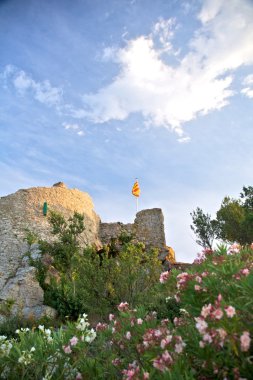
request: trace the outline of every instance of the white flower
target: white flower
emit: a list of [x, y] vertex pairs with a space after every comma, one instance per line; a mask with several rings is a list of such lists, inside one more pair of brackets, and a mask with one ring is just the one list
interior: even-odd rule
[[30, 351], [30, 352], [34, 352], [35, 351], [35, 347], [33, 346]]

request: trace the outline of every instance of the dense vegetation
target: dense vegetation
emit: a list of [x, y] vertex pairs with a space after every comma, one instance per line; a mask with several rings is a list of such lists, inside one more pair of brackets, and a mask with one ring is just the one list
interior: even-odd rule
[[[79, 245], [79, 234], [84, 230], [83, 217], [78, 213], [66, 222], [61, 215], [51, 213], [52, 233], [58, 238], [52, 243], [40, 241], [41, 257], [30, 261], [37, 269], [37, 276], [45, 294], [45, 303], [55, 308], [59, 316], [58, 320], [24, 321], [17, 317], [9, 319], [0, 326], [0, 378], [13, 380], [18, 378], [39, 380], [58, 379], [97, 379], [102, 380], [119, 379], [136, 380], [145, 379], [198, 380], [221, 379], [248, 380], [253, 379], [253, 347], [252, 343], [253, 327], [252, 321], [253, 309], [252, 289], [253, 285], [253, 245], [234, 243], [228, 247], [224, 244], [213, 250], [207, 241], [203, 242], [204, 250], [185, 273], [173, 269], [164, 273], [155, 250], [147, 251], [142, 243], [134, 243], [133, 237], [125, 233], [99, 251], [91, 247], [82, 250]], [[212, 236], [207, 227], [218, 228], [209, 216], [202, 218], [204, 214], [198, 211], [195, 215], [204, 225], [202, 231], [210, 243]], [[251, 188], [244, 188], [244, 200], [239, 206], [248, 209], [244, 221], [246, 228], [251, 219]], [[32, 243], [35, 239], [30, 232], [27, 239]], [[223, 203], [222, 213], [231, 202]]]
[[191, 213], [193, 223], [191, 227], [197, 237], [196, 242], [203, 247], [206, 248], [212, 249], [214, 240], [217, 239], [230, 243], [237, 242], [243, 245], [252, 243], [253, 239], [253, 186], [243, 187], [243, 189], [239, 199], [234, 199], [227, 196], [222, 201], [220, 208], [217, 212], [215, 219], [211, 219], [211, 215], [205, 212], [199, 207]]

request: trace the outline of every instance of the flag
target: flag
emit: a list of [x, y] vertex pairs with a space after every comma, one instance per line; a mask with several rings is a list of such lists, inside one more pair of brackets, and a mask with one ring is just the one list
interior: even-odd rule
[[135, 197], [139, 197], [140, 195], [140, 189], [137, 179], [134, 184], [132, 189], [132, 193]]

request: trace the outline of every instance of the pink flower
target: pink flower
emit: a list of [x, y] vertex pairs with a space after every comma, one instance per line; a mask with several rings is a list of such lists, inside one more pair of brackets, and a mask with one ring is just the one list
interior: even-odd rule
[[235, 243], [233, 244], [232, 244], [228, 250], [227, 254], [230, 255], [232, 255], [236, 253], [239, 253], [241, 248], [239, 244]]
[[70, 354], [72, 351], [70, 346], [69, 345], [67, 346], [63, 346], [63, 349], [66, 354]]
[[248, 268], [245, 268], [241, 270], [242, 275], [247, 276], [248, 276], [250, 272]]
[[119, 366], [121, 363], [121, 359], [117, 358], [116, 358], [112, 360], [112, 364], [115, 366]]
[[123, 375], [123, 379], [127, 380], [131, 380], [137, 378], [135, 377], [140, 371], [140, 369], [136, 362], [134, 362], [130, 364], [129, 363], [127, 371], [126, 369], [122, 371]]
[[223, 316], [223, 311], [221, 309], [217, 309], [212, 312], [212, 317], [218, 320], [222, 318]]
[[149, 378], [149, 373], [148, 372], [144, 372], [143, 375], [143, 380], [148, 380]]
[[207, 333], [203, 335], [203, 341], [206, 342], [211, 343], [212, 342], [212, 338], [210, 334]]
[[240, 338], [241, 348], [242, 351], [244, 352], [248, 351], [248, 348], [249, 350], [251, 340], [250, 335], [248, 331], [244, 331]]
[[185, 343], [183, 342], [181, 343], [176, 343], [175, 346], [175, 352], [177, 353], [181, 353], [182, 352], [185, 345]]
[[137, 324], [140, 325], [143, 323], [143, 320], [140, 318], [137, 319]]
[[172, 358], [168, 352], [167, 350], [161, 355], [163, 356], [158, 356], [157, 358], [153, 360], [153, 367], [161, 371], [162, 372], [166, 372], [164, 371], [168, 370], [168, 366], [173, 362]]
[[228, 317], [231, 318], [236, 314], [235, 308], [233, 306], [229, 306], [225, 308], [225, 311]]
[[161, 341], [160, 346], [163, 350], [172, 340], [172, 337], [173, 336], [169, 335], [167, 336], [163, 339]]
[[129, 304], [126, 302], [121, 302], [117, 307], [119, 311], [128, 311], [129, 309]]
[[75, 346], [78, 342], [78, 338], [75, 336], [73, 336], [69, 341], [71, 346]]
[[222, 341], [224, 341], [227, 335], [227, 333], [223, 328], [219, 328], [218, 330], [217, 328], [217, 331]]
[[196, 327], [200, 333], [201, 334], [203, 335], [205, 332], [208, 326], [208, 324], [204, 321], [205, 320], [199, 317], [198, 317], [196, 318], [195, 319], [196, 323], [197, 322], [195, 326], [196, 326]]
[[80, 372], [78, 372], [76, 376], [76, 380], [82, 380], [83, 378]]
[[208, 305], [204, 305], [202, 308], [201, 312], [201, 316], [203, 316], [205, 318], [210, 314], [212, 307], [213, 306], [209, 303]]
[[126, 339], [130, 340], [131, 338], [131, 333], [132, 332], [128, 331], [125, 336], [126, 336]]
[[165, 283], [168, 279], [170, 274], [169, 271], [167, 271], [162, 273], [161, 273], [159, 281], [161, 282], [159, 283]]
[[203, 282], [202, 281], [202, 278], [200, 276], [196, 276], [195, 280], [199, 283]]
[[107, 329], [108, 325], [105, 323], [103, 323], [99, 322], [96, 326], [96, 331], [103, 331]]
[[201, 289], [202, 288], [198, 285], [195, 285], [194, 287], [195, 291], [200, 291]]
[[114, 314], [109, 314], [109, 321], [113, 321], [115, 317]]
[[222, 300], [222, 295], [220, 293], [217, 298], [218, 302], [220, 303]]

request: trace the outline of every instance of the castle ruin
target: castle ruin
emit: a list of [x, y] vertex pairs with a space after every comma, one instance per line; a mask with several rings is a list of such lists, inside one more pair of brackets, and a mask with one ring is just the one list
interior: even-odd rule
[[85, 229], [80, 236], [80, 246], [95, 245], [98, 249], [103, 245], [109, 243], [112, 238], [117, 238], [123, 231], [133, 235], [139, 241], [143, 242], [148, 249], [154, 247], [159, 250], [160, 258], [164, 258], [167, 254], [164, 229], [164, 221], [162, 210], [157, 208], [153, 209], [143, 210], [137, 213], [134, 223], [130, 224], [116, 223], [103, 223], [95, 212], [91, 197], [87, 193], [74, 189], [69, 189], [61, 182], [51, 187], [37, 187], [20, 190], [13, 194], [0, 198], [0, 303], [11, 299], [15, 300], [14, 312], [21, 312], [26, 317], [32, 314], [36, 317], [44, 315], [54, 316], [54, 310], [47, 306], [43, 305], [43, 291], [35, 278], [35, 268], [30, 266], [26, 254], [29, 249], [31, 254], [36, 256], [39, 250], [38, 244], [28, 245], [25, 239], [29, 230], [40, 238], [49, 241], [54, 239], [48, 219], [43, 213], [43, 206], [46, 202], [50, 210], [60, 213], [67, 219], [77, 212], [84, 215]]

